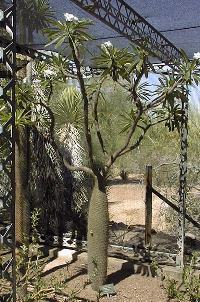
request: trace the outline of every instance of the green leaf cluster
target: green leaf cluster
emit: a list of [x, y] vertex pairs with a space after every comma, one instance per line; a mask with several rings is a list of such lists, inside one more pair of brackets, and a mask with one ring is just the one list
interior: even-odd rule
[[49, 38], [50, 42], [47, 46], [54, 44], [56, 48], [60, 48], [62, 45], [62, 49], [68, 48], [69, 39], [71, 39], [75, 45], [76, 47], [81, 46], [83, 42], [91, 40], [91, 36], [87, 33], [88, 26], [92, 24], [92, 21], [84, 19], [76, 22], [60, 21], [52, 21], [51, 23], [52, 27], [51, 28], [47, 28], [43, 31], [47, 36]]

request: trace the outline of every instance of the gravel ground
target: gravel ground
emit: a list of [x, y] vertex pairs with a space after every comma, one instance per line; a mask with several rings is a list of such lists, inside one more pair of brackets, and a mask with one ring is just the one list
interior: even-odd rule
[[[156, 277], [147, 276], [146, 270], [141, 270], [141, 272], [134, 272], [134, 267], [132, 263], [124, 260], [109, 257], [108, 274], [107, 283], [114, 283], [117, 295], [110, 297], [102, 297], [99, 301], [106, 302], [131, 302], [129, 301], [138, 302], [167, 302], [167, 298], [162, 286], [160, 279]], [[89, 285], [83, 286], [87, 281], [87, 257], [86, 253], [83, 253], [78, 256], [77, 260], [70, 264], [66, 264], [66, 259], [62, 258], [57, 258], [46, 267], [45, 278], [62, 279], [66, 281], [67, 286], [66, 293], [78, 292], [75, 295], [79, 301], [97, 301], [96, 295]]]

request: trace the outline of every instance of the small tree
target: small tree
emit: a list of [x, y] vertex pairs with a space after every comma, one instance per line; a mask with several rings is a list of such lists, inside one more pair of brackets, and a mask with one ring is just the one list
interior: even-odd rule
[[[111, 168], [117, 159], [138, 147], [149, 129], [155, 125], [164, 122], [172, 132], [175, 128], [180, 128], [181, 116], [181, 104], [180, 100], [185, 100], [186, 94], [185, 85], [192, 84], [193, 79], [198, 83], [200, 78], [196, 71], [199, 64], [200, 60], [196, 59], [190, 62], [184, 52], [181, 60], [174, 70], [170, 70], [166, 75], [158, 74], [159, 83], [153, 92], [148, 83], [143, 81], [144, 77], [148, 78], [149, 72], [157, 73], [150, 63], [148, 58], [149, 54], [141, 48], [132, 48], [132, 52], [127, 49], [117, 49], [109, 41], [102, 44], [100, 48], [100, 55], [93, 59], [97, 67], [104, 68], [99, 77], [95, 78], [95, 83], [89, 85], [84, 75], [82, 51], [85, 43], [91, 39], [87, 31], [88, 27], [91, 25], [91, 21], [85, 20], [78, 20], [78, 18], [70, 14], [65, 14], [65, 21], [53, 22], [53, 27], [45, 31], [53, 44], [60, 48], [65, 49], [66, 45], [70, 48], [70, 58], [75, 64], [78, 82], [83, 102], [83, 109], [84, 131], [88, 154], [89, 166], [71, 166], [65, 158], [64, 163], [70, 170], [77, 171], [84, 171], [93, 176], [94, 181], [94, 185], [89, 207], [88, 224], [88, 271], [93, 290], [99, 291], [99, 287], [106, 281], [107, 267], [108, 227], [109, 216], [108, 213], [108, 202], [106, 194], [106, 182]], [[114, 89], [116, 85], [120, 85], [128, 95], [130, 110], [126, 114], [126, 123], [119, 135], [123, 137], [123, 142], [117, 150], [112, 151], [107, 149], [104, 136], [102, 132], [102, 125], [99, 112], [103, 84], [108, 79], [112, 79]], [[99, 147], [103, 154], [104, 161], [100, 165], [96, 163], [93, 148], [94, 135], [98, 137]]]

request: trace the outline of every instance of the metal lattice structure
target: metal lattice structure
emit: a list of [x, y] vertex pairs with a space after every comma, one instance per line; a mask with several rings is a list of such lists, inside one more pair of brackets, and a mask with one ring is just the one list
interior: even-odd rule
[[2, 263], [0, 267], [0, 277], [8, 279], [12, 285], [12, 289], [8, 296], [5, 299], [5, 301], [16, 301], [16, 281], [15, 250], [15, 84], [16, 62], [16, 0], [13, 0], [11, 5], [4, 11], [0, 11], [1, 18], [0, 23], [1, 27], [9, 33], [10, 37], [10, 43], [5, 47], [1, 48], [1, 62], [7, 70], [11, 73], [12, 77], [11, 80], [5, 79], [5, 84], [3, 81], [3, 87], [0, 87], [0, 98], [6, 111], [8, 118], [4, 124], [0, 126], [1, 130], [0, 136], [1, 146], [5, 150], [4, 155], [1, 159], [1, 180], [6, 178], [6, 191], [2, 190], [0, 198], [1, 204], [1, 210], [3, 210], [3, 216], [8, 218], [4, 221], [0, 221], [0, 242], [1, 250], [5, 250], [9, 252], [9, 258], [5, 262], [2, 256]]
[[[12, 291], [5, 301], [16, 301], [16, 287], [15, 264], [15, 84], [16, 62], [16, 51], [37, 59], [44, 59], [46, 58], [41, 54], [39, 58], [36, 50], [31, 50], [27, 47], [16, 45], [16, 0], [12, 0], [12, 5], [4, 11], [0, 11], [0, 27], [8, 31], [12, 40], [7, 40], [1, 37], [0, 40], [0, 60], [6, 67], [10, 75], [10, 80], [6, 82], [5, 86], [0, 88], [0, 98], [4, 103], [11, 116], [4, 125], [0, 125], [0, 139], [6, 146], [6, 156], [0, 164], [0, 174], [6, 176], [8, 183], [7, 192], [5, 195], [1, 194], [0, 199], [0, 205], [4, 211], [8, 213], [9, 221], [5, 223], [0, 223], [0, 245], [11, 251], [11, 258], [0, 265], [0, 277], [6, 278], [11, 281], [13, 286]], [[148, 50], [161, 60], [167, 63], [175, 62], [180, 57], [180, 53], [178, 49], [142, 17], [131, 7], [122, 0], [70, 0], [81, 8], [96, 17], [117, 32], [125, 37], [132, 42]], [[90, 74], [91, 70], [86, 70]]]
[[122, 0], [70, 0], [83, 9], [91, 14], [125, 37], [132, 42], [151, 52], [162, 61], [168, 63], [176, 61], [180, 57], [180, 53], [178, 49], [166, 38], [160, 33], [141, 16], [130, 6], [126, 2]]
[[184, 266], [184, 256], [185, 250], [184, 246], [185, 232], [185, 227], [186, 207], [186, 203], [187, 181], [187, 160], [188, 154], [187, 156], [188, 138], [188, 108], [189, 110], [188, 97], [189, 93], [188, 92], [188, 87], [187, 89], [186, 96], [185, 100], [182, 100], [182, 115], [180, 139], [180, 144], [181, 142], [180, 149], [180, 165], [179, 186], [179, 206], [180, 212], [179, 216], [178, 229], [179, 230], [178, 234], [178, 238], [177, 242], [178, 246], [178, 253], [176, 261], [177, 266]]

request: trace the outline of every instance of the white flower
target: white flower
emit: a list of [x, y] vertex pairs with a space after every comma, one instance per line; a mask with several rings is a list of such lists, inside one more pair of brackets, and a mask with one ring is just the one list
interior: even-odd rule
[[37, 79], [34, 79], [33, 82], [33, 84], [37, 84], [36, 85], [41, 83], [41, 80]]
[[50, 69], [46, 69], [45, 71], [44, 69], [44, 76], [46, 77], [50, 77], [54, 75], [56, 75], [55, 71], [54, 71]]
[[65, 13], [64, 16], [66, 21], [69, 22], [76, 22], [80, 20], [75, 16], [73, 14]]
[[200, 59], [200, 52], [196, 52], [198, 53], [194, 53], [193, 58], [196, 59]]
[[167, 65], [163, 65], [165, 66], [162, 66], [162, 71], [165, 72], [171, 71], [171, 67]]
[[113, 48], [113, 44], [109, 41], [108, 41], [106, 42], [105, 42], [101, 44], [101, 48]]

